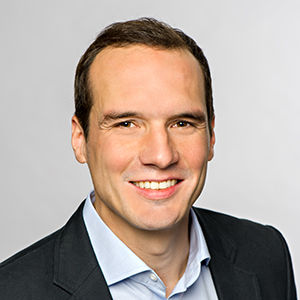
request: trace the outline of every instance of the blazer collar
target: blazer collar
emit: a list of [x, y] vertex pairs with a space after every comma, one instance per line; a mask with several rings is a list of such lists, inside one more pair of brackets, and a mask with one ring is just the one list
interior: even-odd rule
[[104, 300], [111, 300], [112, 298], [104, 278], [93, 251], [84, 223], [82, 215], [83, 206], [84, 201], [63, 228], [56, 242], [54, 252], [54, 284], [55, 284], [74, 296], [75, 299], [90, 300], [99, 299], [99, 297]]
[[[54, 252], [54, 284], [73, 295], [74, 299], [83, 300], [94, 300], [99, 299], [100, 294], [102, 300], [112, 300], [110, 293], [103, 275], [94, 254], [83, 220], [82, 213], [84, 201], [61, 231], [56, 241]], [[219, 224], [211, 214], [199, 209], [195, 209], [196, 214], [202, 229], [211, 255], [210, 268], [212, 276], [219, 300], [230, 300], [234, 299], [253, 300], [261, 300], [261, 298], [256, 275], [234, 265], [235, 258], [238, 254], [238, 250], [234, 241], [222, 231]]]
[[236, 244], [224, 231], [213, 216], [213, 214], [205, 210], [194, 208], [205, 237], [211, 257], [211, 260], [209, 265], [216, 290], [219, 300], [230, 300], [234, 299], [253, 300], [261, 300], [260, 292], [256, 274], [240, 268], [235, 265], [235, 259], [238, 254], [238, 250]]

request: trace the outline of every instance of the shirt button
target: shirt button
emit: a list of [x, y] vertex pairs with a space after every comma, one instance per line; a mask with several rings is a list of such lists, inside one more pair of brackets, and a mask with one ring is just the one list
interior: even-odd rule
[[152, 280], [156, 282], [158, 279], [156, 275], [152, 273], [151, 274], [150, 276], [151, 280]]

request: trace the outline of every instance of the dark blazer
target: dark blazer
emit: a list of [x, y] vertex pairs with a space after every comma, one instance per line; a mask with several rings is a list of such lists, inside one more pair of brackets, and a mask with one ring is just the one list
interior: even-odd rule
[[[203, 209], [194, 208], [204, 233], [211, 256], [210, 268], [217, 293], [220, 300], [296, 300], [296, 291], [290, 257], [286, 243], [280, 233], [271, 227], [261, 225]], [[15, 255], [4, 262], [0, 266], [0, 300], [61, 300], [65, 299], [98, 300], [105, 300], [112, 299], [108, 288], [91, 246], [82, 215], [83, 203], [63, 228]]]

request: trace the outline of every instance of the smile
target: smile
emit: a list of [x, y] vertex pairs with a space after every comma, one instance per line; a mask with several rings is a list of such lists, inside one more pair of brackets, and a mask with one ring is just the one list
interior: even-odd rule
[[166, 189], [175, 185], [179, 182], [179, 181], [175, 179], [170, 179], [172, 180], [160, 181], [133, 181], [132, 183], [136, 186], [143, 189], [157, 190], [161, 190]]

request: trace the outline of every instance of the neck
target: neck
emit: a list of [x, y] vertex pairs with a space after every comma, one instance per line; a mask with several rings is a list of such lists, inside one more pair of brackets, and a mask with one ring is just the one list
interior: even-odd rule
[[131, 250], [146, 263], [149, 267], [155, 271], [166, 286], [166, 297], [170, 294], [177, 283], [182, 276], [186, 268], [189, 252], [189, 240], [188, 215], [183, 221], [174, 228], [159, 232], [141, 232], [141, 234], [133, 240], [126, 242], [124, 241]]
[[138, 228], [134, 228], [122, 220], [118, 222], [107, 222], [110, 218], [110, 216], [103, 216], [103, 207], [100, 207], [96, 201], [95, 203], [95, 207], [98, 213], [106, 224], [118, 238], [153, 270], [154, 270], [166, 286], [166, 297], [168, 297], [179, 280], [184, 273], [187, 264], [189, 252], [189, 213], [178, 223], [171, 228], [160, 230], [143, 230]]

